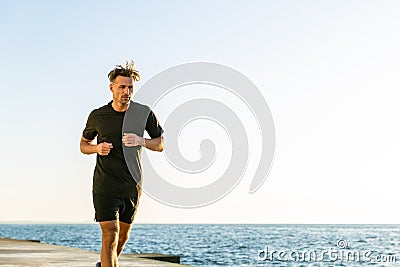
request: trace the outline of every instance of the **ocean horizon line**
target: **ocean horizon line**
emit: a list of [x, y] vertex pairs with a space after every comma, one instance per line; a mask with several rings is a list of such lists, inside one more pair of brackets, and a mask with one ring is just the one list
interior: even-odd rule
[[[311, 223], [265, 223], [253, 222], [255, 223], [249, 222], [226, 222], [222, 223], [212, 222], [192, 223], [186, 222], [139, 222], [135, 223], [132, 224], [139, 225], [173, 225], [177, 224], [182, 225], [269, 225], [273, 226], [282, 225], [282, 226], [286, 225], [290, 226], [301, 225], [313, 226], [318, 225], [323, 225], [325, 226], [330, 225], [334, 226], [359, 225], [367, 226], [368, 225], [372, 226], [376, 225], [377, 226], [381, 225], [390, 226], [388, 225], [398, 226], [398, 223]], [[0, 220], [0, 224], [97, 224], [97, 222], [91, 221], [50, 221], [42, 220], [44, 221], [38, 220]]]

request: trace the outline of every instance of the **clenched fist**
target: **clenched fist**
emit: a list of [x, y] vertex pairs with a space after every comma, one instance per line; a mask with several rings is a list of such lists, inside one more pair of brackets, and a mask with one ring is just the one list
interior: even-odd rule
[[101, 155], [102, 156], [107, 156], [110, 152], [113, 147], [111, 143], [101, 142], [103, 143], [101, 143], [96, 146], [96, 150], [97, 154]]
[[122, 139], [123, 144], [128, 147], [138, 146], [145, 146], [145, 138], [139, 136], [133, 133], [124, 133], [124, 135]]

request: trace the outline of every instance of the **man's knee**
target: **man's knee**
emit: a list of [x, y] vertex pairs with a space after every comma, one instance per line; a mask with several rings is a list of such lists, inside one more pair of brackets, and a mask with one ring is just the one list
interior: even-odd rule
[[114, 220], [116, 221], [110, 221], [100, 222], [101, 230], [102, 230], [103, 242], [109, 243], [110, 244], [114, 243], [117, 244], [119, 237], [119, 233], [120, 229], [119, 226], [118, 221]]
[[120, 233], [119, 236], [118, 245], [122, 246], [125, 245], [126, 241], [127, 242], [129, 238], [129, 233]]
[[127, 241], [129, 239], [129, 235], [131, 230], [132, 224], [124, 223], [125, 222], [120, 222], [119, 242], [119, 245], [123, 246]]

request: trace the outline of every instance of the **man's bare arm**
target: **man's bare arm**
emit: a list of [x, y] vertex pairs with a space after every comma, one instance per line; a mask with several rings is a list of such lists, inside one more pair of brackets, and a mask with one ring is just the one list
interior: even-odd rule
[[87, 139], [82, 136], [80, 143], [80, 150], [83, 154], [87, 154], [87, 155], [96, 153], [102, 156], [105, 156], [109, 154], [111, 150], [112, 146], [113, 147], [111, 143], [107, 143], [105, 142], [95, 145], [97, 144], [93, 144], [93, 140], [91, 140]]
[[148, 149], [159, 152], [162, 152], [164, 148], [164, 138], [162, 134], [160, 137], [151, 139], [145, 139], [145, 147]]

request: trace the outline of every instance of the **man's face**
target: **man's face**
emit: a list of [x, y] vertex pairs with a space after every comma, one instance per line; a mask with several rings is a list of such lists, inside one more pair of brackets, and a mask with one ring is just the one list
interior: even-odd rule
[[113, 95], [113, 101], [118, 103], [122, 105], [127, 105], [129, 102], [132, 96], [134, 87], [133, 78], [131, 77], [117, 76], [117, 77], [114, 82], [110, 84], [110, 90], [112, 91]]

